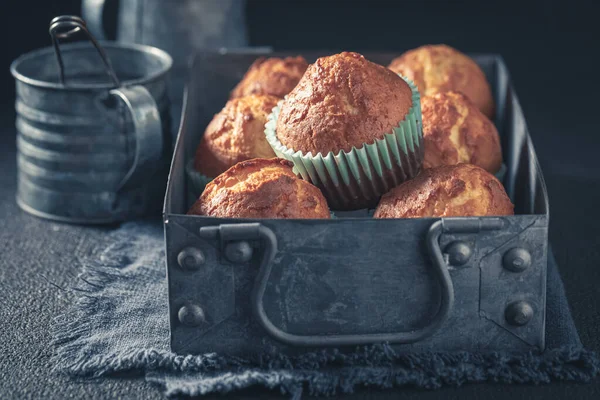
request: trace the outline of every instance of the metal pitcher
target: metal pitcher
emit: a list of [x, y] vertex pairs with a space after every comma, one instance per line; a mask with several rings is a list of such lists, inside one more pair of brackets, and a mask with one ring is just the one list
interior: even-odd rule
[[[23, 55], [12, 63], [11, 71], [16, 80], [16, 109], [18, 179], [17, 202], [22, 209], [38, 216], [61, 221], [80, 223], [111, 223], [159, 212], [163, 197], [172, 146], [166, 78], [172, 64], [172, 58], [162, 50], [146, 46], [109, 43], [98, 43], [88, 31], [84, 21], [77, 17], [63, 16], [51, 21], [50, 30], [54, 48], [45, 48]], [[67, 38], [78, 32], [86, 34], [91, 42], [60, 45], [58, 39]]]
[[[247, 46], [247, 38], [245, 20], [245, 0], [120, 0], [117, 29], [117, 41], [150, 45], [166, 50], [173, 58], [176, 65], [186, 63], [191, 53], [198, 49], [212, 49], [224, 47], [231, 48]], [[106, 0], [82, 0], [82, 13], [92, 33], [99, 38], [106, 38], [102, 22]]]
[[[170, 91], [172, 101], [177, 105], [181, 105], [188, 62], [195, 50], [202, 49], [237, 48], [245, 47], [248, 43], [245, 16], [246, 0], [119, 0], [117, 24], [117, 40], [121, 42], [143, 44], [160, 48], [168, 52], [174, 59], [174, 70]], [[102, 21], [106, 2], [115, 0], [82, 0], [82, 13], [89, 26], [91, 32], [98, 37], [105, 38], [105, 32]], [[179, 112], [180, 107], [175, 107], [173, 112]]]

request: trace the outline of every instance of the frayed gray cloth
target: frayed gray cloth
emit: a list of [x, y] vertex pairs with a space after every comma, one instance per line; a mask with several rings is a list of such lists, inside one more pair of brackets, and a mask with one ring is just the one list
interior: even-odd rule
[[298, 398], [304, 392], [315, 395], [330, 395], [351, 392], [361, 387], [391, 388], [406, 385], [429, 389], [472, 382], [539, 383], [561, 380], [585, 382], [596, 376], [600, 370], [600, 363], [596, 355], [583, 349], [569, 311], [561, 280], [552, 256], [548, 265], [546, 342], [548, 349], [544, 353], [506, 354], [501, 353], [479, 354], [465, 352], [443, 353], [398, 354], [388, 345], [358, 347], [351, 353], [329, 349], [291, 358], [281, 355], [276, 358], [243, 359], [214, 353], [197, 356], [172, 354], [169, 349], [168, 303], [165, 276], [164, 243], [162, 226], [157, 221], [126, 224], [111, 233], [111, 244], [102, 254], [99, 260], [82, 260], [83, 267], [78, 286], [72, 289], [79, 293], [78, 299], [65, 314], [56, 318], [53, 329], [56, 369], [74, 376], [101, 376], [122, 371], [140, 370], [146, 372], [146, 379], [164, 386], [167, 395], [199, 395], [215, 392], [226, 393], [258, 384]]

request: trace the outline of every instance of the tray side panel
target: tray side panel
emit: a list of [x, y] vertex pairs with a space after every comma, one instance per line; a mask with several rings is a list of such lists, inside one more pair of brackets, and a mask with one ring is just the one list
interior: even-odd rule
[[[415, 330], [427, 324], [440, 306], [439, 283], [425, 245], [425, 236], [434, 219], [404, 220], [402, 230], [397, 229], [398, 220], [347, 220], [332, 221], [259, 221], [276, 233], [278, 248], [264, 298], [267, 317], [280, 330], [297, 336], [393, 333]], [[505, 225], [500, 232], [469, 232], [444, 234], [439, 242], [442, 249], [457, 241], [467, 243], [474, 253], [464, 265], [449, 268], [454, 287], [455, 304], [450, 317], [434, 335], [420, 342], [395, 346], [400, 351], [456, 351], [461, 350], [490, 351], [508, 349], [521, 351], [544, 346], [544, 329], [546, 253], [544, 233], [547, 228], [545, 216], [504, 217]], [[305, 347], [289, 346], [274, 339], [258, 324], [252, 309], [252, 294], [264, 247], [260, 242], [249, 242], [255, 250], [249, 262], [230, 262], [226, 255], [227, 244], [217, 238], [209, 239], [198, 234], [200, 227], [237, 221], [220, 219], [177, 216], [168, 221], [167, 247], [172, 345], [173, 351], [198, 353], [216, 351], [234, 354], [274, 352], [296, 353], [306, 351]], [[534, 311], [533, 317], [525, 326], [513, 326], [505, 317], [507, 306], [516, 301], [527, 301]], [[531, 255], [531, 266], [519, 273], [505, 270], [503, 258], [512, 248], [525, 248]], [[178, 265], [179, 254], [186, 248], [197, 248], [204, 254], [203, 263], [197, 270], [186, 270]], [[202, 308], [206, 320], [194, 327], [181, 322], [180, 309], [189, 303]], [[360, 229], [361, 234], [347, 235]]]

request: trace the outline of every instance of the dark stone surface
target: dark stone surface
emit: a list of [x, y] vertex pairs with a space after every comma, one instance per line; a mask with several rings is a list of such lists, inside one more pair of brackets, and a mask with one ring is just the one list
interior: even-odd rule
[[75, 226], [44, 221], [28, 215], [17, 208], [14, 198], [16, 183], [14, 113], [4, 108], [0, 120], [0, 337], [0, 399], [129, 398], [143, 397], [149, 399], [162, 398], [160, 391], [140, 379], [73, 380], [52, 372], [50, 337], [49, 327], [54, 316], [62, 312], [75, 297], [68, 290], [78, 275], [77, 258], [93, 256], [103, 247], [103, 233], [107, 228]]

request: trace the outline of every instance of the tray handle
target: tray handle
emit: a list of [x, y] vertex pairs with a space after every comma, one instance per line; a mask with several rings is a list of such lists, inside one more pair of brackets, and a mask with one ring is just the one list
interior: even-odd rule
[[263, 299], [272, 268], [272, 262], [277, 251], [277, 239], [272, 230], [259, 223], [233, 224], [224, 224], [217, 226], [202, 227], [200, 231], [202, 237], [213, 238], [219, 237], [222, 242], [237, 240], [259, 240], [263, 242], [265, 248], [262, 257], [259, 271], [255, 281], [252, 297], [252, 307], [256, 318], [269, 335], [278, 340], [287, 344], [297, 346], [340, 346], [370, 344], [380, 342], [386, 342], [398, 344], [406, 344], [420, 341], [434, 334], [448, 318], [452, 310], [454, 302], [454, 293], [453, 284], [443, 255], [439, 245], [439, 239], [442, 233], [473, 233], [485, 230], [494, 230], [503, 228], [502, 220], [495, 218], [452, 218], [438, 220], [432, 224], [426, 236], [427, 248], [441, 287], [441, 305], [439, 309], [427, 325], [419, 329], [404, 332], [368, 334], [334, 335], [297, 335], [282, 331], [271, 322], [264, 309]]

